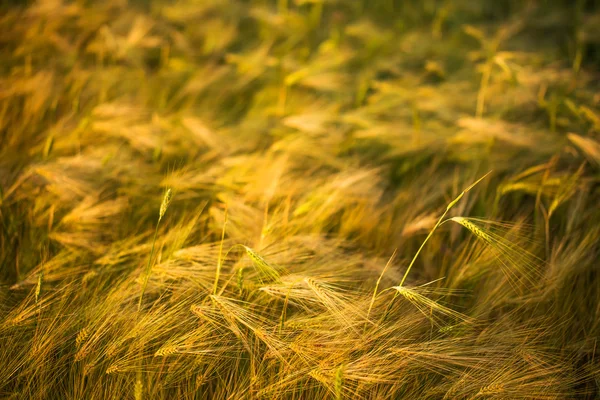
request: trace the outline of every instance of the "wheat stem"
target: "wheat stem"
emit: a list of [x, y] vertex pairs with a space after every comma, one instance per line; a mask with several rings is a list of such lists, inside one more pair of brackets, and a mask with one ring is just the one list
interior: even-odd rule
[[404, 283], [408, 275], [418, 256], [422, 250], [429, 239], [433, 234], [437, 228], [442, 222], [444, 218], [450, 209], [470, 190], [491, 173], [490, 171], [475, 182], [458, 195], [454, 200], [447, 205], [446, 209], [419, 248], [408, 267], [399, 285], [401, 287]]
[[214, 284], [213, 287], [213, 295], [217, 294], [218, 283], [219, 281], [222, 264], [222, 255], [224, 239], [228, 215], [228, 208], [226, 208], [225, 211], [224, 221], [221, 234], [221, 240], [219, 250], [219, 254], [218, 258], [216, 271]]
[[146, 289], [150, 274], [151, 270], [151, 265], [155, 249], [155, 247], [159, 226], [161, 221], [164, 216], [172, 198], [171, 189], [167, 189], [163, 197], [159, 213], [159, 217], [156, 225], [155, 230], [153, 237], [151, 249], [150, 256], [146, 265], [144, 276], [144, 280], [141, 293], [139, 298], [138, 305], [138, 310], [140, 312], [144, 293]]

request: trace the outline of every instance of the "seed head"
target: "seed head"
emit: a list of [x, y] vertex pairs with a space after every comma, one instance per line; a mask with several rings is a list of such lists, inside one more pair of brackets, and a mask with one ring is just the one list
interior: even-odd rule
[[166, 190], [166, 191], [163, 198], [159, 213], [159, 221], [162, 219], [165, 214], [170, 203], [172, 198], [172, 192], [170, 188]]
[[39, 273], [38, 280], [36, 287], [35, 294], [35, 300], [36, 304], [38, 303], [40, 292], [41, 294], [41, 289], [43, 278], [43, 271]]

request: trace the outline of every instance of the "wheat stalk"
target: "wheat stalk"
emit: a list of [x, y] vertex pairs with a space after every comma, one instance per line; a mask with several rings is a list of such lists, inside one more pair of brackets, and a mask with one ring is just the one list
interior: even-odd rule
[[443, 221], [446, 215], [454, 205], [460, 201], [464, 195], [474, 187], [491, 173], [490, 171], [472, 184], [464, 190], [452, 201], [448, 204], [444, 212], [439, 219], [428, 235], [422, 243], [411, 261], [399, 285], [399, 287], [403, 285], [408, 275], [418, 256], [422, 250], [429, 239], [433, 234], [438, 227]]
[[226, 208], [225, 211], [224, 221], [221, 234], [221, 239], [219, 249], [219, 253], [217, 262], [217, 266], [215, 275], [215, 279], [212, 292], [213, 296], [217, 294], [218, 283], [220, 278], [221, 269], [223, 260], [222, 261], [222, 256], [223, 246], [228, 215], [228, 208]]
[[166, 212], [169, 205], [172, 199], [172, 193], [170, 188], [165, 191], [163, 197], [162, 202], [160, 207], [158, 220], [156, 225], [154, 234], [152, 242], [151, 250], [145, 270], [143, 284], [138, 303], [138, 311], [142, 310], [141, 309], [142, 303], [143, 298], [148, 282], [150, 276], [152, 259], [154, 254], [155, 247], [159, 225]]

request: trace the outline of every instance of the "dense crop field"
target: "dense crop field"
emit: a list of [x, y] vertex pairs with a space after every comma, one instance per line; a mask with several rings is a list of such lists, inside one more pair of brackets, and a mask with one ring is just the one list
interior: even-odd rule
[[0, 1], [0, 399], [600, 399], [600, 2], [593, 0], [554, 1], [548, 0], [195, 0]]

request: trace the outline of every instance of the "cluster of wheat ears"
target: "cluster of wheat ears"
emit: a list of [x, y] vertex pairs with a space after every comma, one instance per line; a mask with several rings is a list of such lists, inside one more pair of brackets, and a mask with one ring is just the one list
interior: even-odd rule
[[600, 87], [597, 73], [600, 14], [594, 2], [394, 0], [227, 0], [135, 1], [40, 0], [0, 2], [0, 399], [600, 399], [600, 207]]

